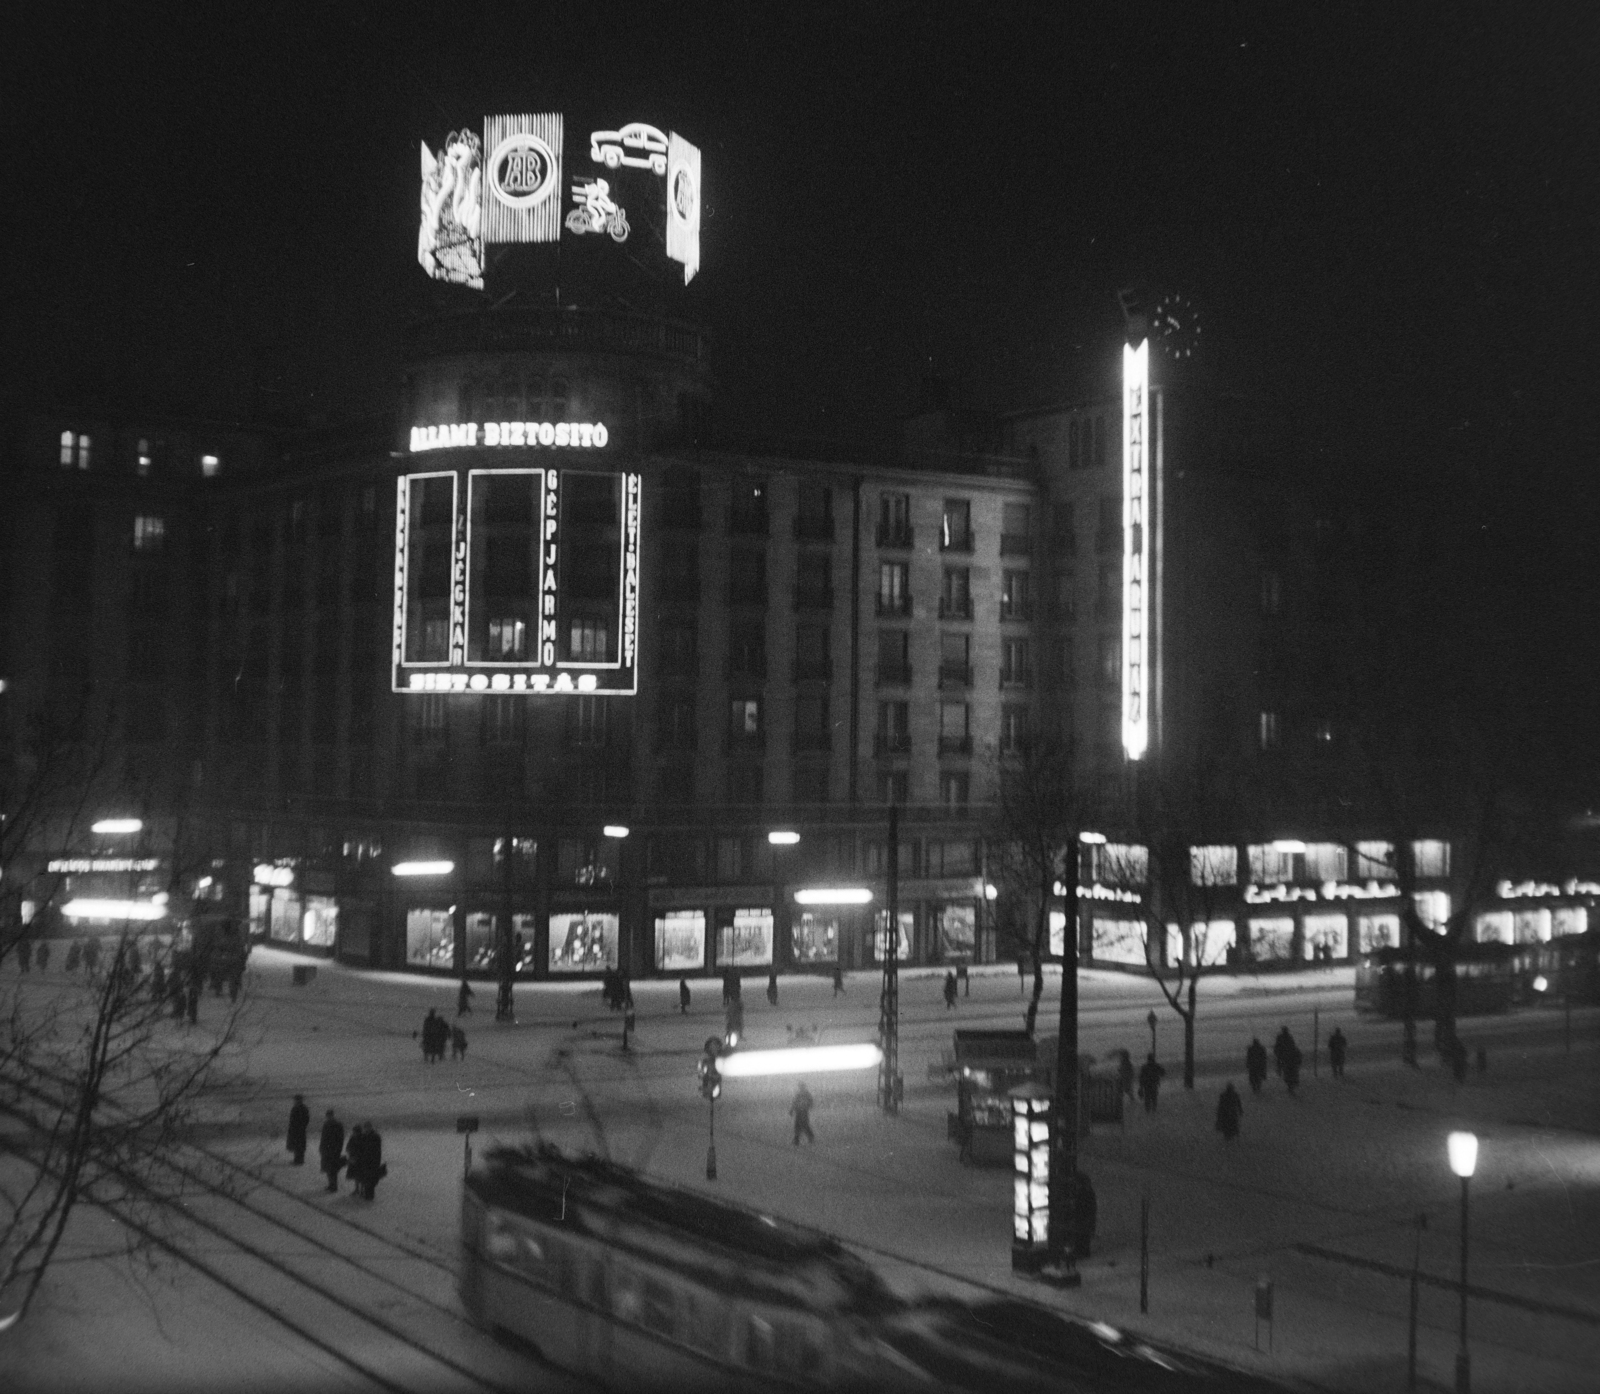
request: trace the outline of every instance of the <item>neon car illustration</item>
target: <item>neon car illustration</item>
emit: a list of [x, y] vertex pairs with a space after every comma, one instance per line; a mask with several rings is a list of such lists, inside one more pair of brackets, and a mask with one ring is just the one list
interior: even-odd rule
[[592, 160], [614, 170], [621, 166], [647, 168], [658, 175], [666, 175], [668, 139], [659, 129], [644, 123], [635, 122], [623, 126], [620, 131], [596, 131], [591, 133], [590, 155]]

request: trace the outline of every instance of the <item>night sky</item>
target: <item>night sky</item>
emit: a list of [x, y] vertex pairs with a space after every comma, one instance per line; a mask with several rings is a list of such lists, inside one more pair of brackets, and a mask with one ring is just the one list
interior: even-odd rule
[[1074, 398], [1115, 385], [1119, 287], [1135, 280], [1184, 293], [1201, 308], [1203, 371], [1225, 386], [1273, 395], [1402, 530], [1421, 585], [1519, 670], [1534, 700], [1593, 730], [1592, 672], [1569, 639], [1594, 627], [1594, 389], [1600, 141], [1594, 87], [1600, 23], [1592, 6], [828, 5], [206, 6], [57, 4], [37, 7], [11, 37], [7, 393], [23, 401], [104, 397], [212, 415], [336, 419], [380, 408], [396, 371], [398, 330], [431, 305], [474, 298], [430, 285], [415, 263], [418, 144], [493, 112], [599, 105], [682, 132], [704, 149], [707, 209], [700, 277], [672, 305], [712, 329], [723, 417], [759, 433], [882, 447], [930, 373], [951, 379], [958, 404], [1006, 407]]

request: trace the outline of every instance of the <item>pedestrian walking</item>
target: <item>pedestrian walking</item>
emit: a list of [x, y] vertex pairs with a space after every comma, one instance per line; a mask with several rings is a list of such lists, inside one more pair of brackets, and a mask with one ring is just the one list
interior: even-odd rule
[[20, 942], [18, 948], [18, 959], [21, 972], [28, 973], [31, 969], [32, 964], [33, 948], [31, 940], [24, 938]]
[[1230, 1080], [1226, 1085], [1219, 1099], [1216, 1117], [1216, 1129], [1230, 1142], [1238, 1136], [1243, 1109], [1241, 1098]]
[[1257, 1036], [1253, 1038], [1245, 1053], [1245, 1061], [1247, 1077], [1253, 1093], [1260, 1094], [1267, 1072], [1267, 1052]]
[[451, 1054], [453, 1060], [464, 1060], [467, 1052], [467, 1036], [459, 1024], [453, 1024], [450, 1029]]
[[1143, 1101], [1146, 1112], [1156, 1112], [1161, 1081], [1165, 1073], [1164, 1069], [1156, 1060], [1152, 1051], [1138, 1073], [1138, 1097]]
[[957, 997], [957, 979], [954, 971], [948, 971], [945, 977], [943, 987], [943, 996], [948, 1010], [955, 1008]]
[[678, 989], [680, 1008], [680, 1013], [687, 1015], [691, 1002], [691, 991], [685, 976], [680, 976]]
[[1073, 1181], [1073, 1211], [1074, 1259], [1085, 1259], [1091, 1256], [1092, 1244], [1097, 1227], [1097, 1196], [1087, 1175], [1080, 1171], [1075, 1171]]
[[338, 1188], [338, 1177], [344, 1165], [345, 1130], [343, 1124], [338, 1121], [333, 1110], [329, 1109], [326, 1113], [319, 1140], [319, 1157], [321, 1169], [327, 1179], [326, 1191], [335, 1192]]
[[470, 1001], [474, 993], [467, 980], [463, 978], [458, 993], [458, 1002], [457, 1013], [458, 1017], [472, 1012]]
[[767, 1000], [771, 1006], [778, 1006], [778, 982], [777, 975], [774, 969], [769, 975], [766, 991]]
[[75, 972], [79, 966], [82, 959], [82, 950], [78, 940], [71, 940], [66, 953], [65, 967], [67, 972]]
[[1340, 1028], [1336, 1027], [1330, 1037], [1328, 1043], [1329, 1056], [1332, 1073], [1335, 1078], [1343, 1078], [1347, 1047], [1347, 1040]]
[[1120, 1048], [1116, 1053], [1118, 1058], [1118, 1077], [1120, 1093], [1129, 1098], [1135, 1097], [1136, 1070], [1132, 1063], [1130, 1051]]
[[354, 1194], [364, 1195], [368, 1164], [365, 1133], [366, 1123], [358, 1123], [351, 1128], [346, 1144], [347, 1164], [347, 1174]]
[[83, 957], [83, 964], [87, 973], [94, 973], [98, 967], [100, 955], [100, 943], [97, 937], [91, 936], [84, 942]]
[[836, 997], [845, 991], [843, 974], [841, 965], [835, 964], [832, 975], [833, 989], [833, 995]]
[[815, 1101], [803, 1081], [798, 1086], [789, 1111], [794, 1120], [793, 1145], [798, 1146], [803, 1133], [808, 1142], [814, 1144], [815, 1140], [810, 1123], [810, 1113]]
[[376, 1184], [387, 1175], [387, 1167], [382, 1158], [382, 1138], [370, 1121], [364, 1124], [365, 1174], [363, 1196], [369, 1201], [375, 1200]]
[[1302, 1052], [1296, 1043], [1291, 1039], [1288, 1044], [1282, 1063], [1282, 1075], [1288, 1091], [1293, 1095], [1298, 1085], [1303, 1058]]
[[722, 976], [722, 1005], [726, 1008], [733, 998], [733, 973], [731, 969], [725, 969]]
[[291, 1153], [295, 1166], [304, 1165], [304, 1157], [307, 1146], [310, 1112], [304, 1101], [303, 1095], [296, 1094], [289, 1115], [287, 1137], [287, 1149]]
[[497, 992], [496, 1021], [515, 1023], [513, 985], [511, 981], [507, 979], [500, 982]]
[[449, 1039], [449, 1028], [434, 1008], [430, 1008], [421, 1027], [421, 1042], [425, 1063], [433, 1063], [442, 1059], [444, 1043]]
[[1281, 1027], [1274, 1043], [1273, 1052], [1276, 1072], [1281, 1079], [1284, 1073], [1285, 1062], [1290, 1052], [1297, 1049], [1293, 1036], [1286, 1024]]
[[42, 972], [47, 970], [50, 954], [50, 945], [48, 941], [41, 940], [37, 947], [36, 957], [38, 970]]
[[194, 972], [190, 978], [186, 987], [185, 1000], [187, 1019], [190, 1025], [198, 1025], [198, 1004], [200, 999], [201, 985], [199, 974]]

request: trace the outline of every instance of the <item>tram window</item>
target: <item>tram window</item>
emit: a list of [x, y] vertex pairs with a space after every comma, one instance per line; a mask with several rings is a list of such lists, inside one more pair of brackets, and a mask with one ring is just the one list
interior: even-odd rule
[[745, 1363], [757, 1370], [776, 1370], [775, 1333], [773, 1324], [761, 1317], [751, 1314], [747, 1321]]
[[640, 1281], [640, 1302], [639, 1321], [647, 1329], [669, 1337], [676, 1335], [676, 1327], [673, 1291], [667, 1284], [657, 1279], [646, 1276]]
[[788, 1323], [782, 1323], [777, 1326], [777, 1365], [789, 1376], [811, 1381], [819, 1381], [822, 1371], [822, 1353], [809, 1327]]
[[580, 1258], [581, 1274], [580, 1290], [584, 1301], [600, 1311], [610, 1311], [605, 1263], [595, 1255], [585, 1255]]
[[642, 1278], [638, 1272], [627, 1265], [615, 1264], [612, 1271], [612, 1310], [617, 1319], [630, 1322], [639, 1322], [642, 1318]]
[[488, 1224], [484, 1248], [487, 1255], [493, 1261], [510, 1264], [516, 1263], [517, 1234], [505, 1220], [498, 1216], [490, 1216]]
[[690, 1344], [721, 1359], [728, 1358], [730, 1343], [730, 1310], [724, 1302], [706, 1293], [698, 1292], [689, 1295], [688, 1329], [687, 1338]]

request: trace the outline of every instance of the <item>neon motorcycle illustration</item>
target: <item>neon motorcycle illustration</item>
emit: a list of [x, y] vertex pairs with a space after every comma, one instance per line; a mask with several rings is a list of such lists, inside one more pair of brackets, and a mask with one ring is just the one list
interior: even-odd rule
[[604, 179], [597, 179], [589, 182], [573, 184], [573, 194], [578, 205], [569, 212], [566, 219], [566, 227], [575, 234], [600, 233], [609, 232], [614, 241], [621, 243], [626, 241], [630, 231], [625, 212], [609, 195], [609, 183]]

